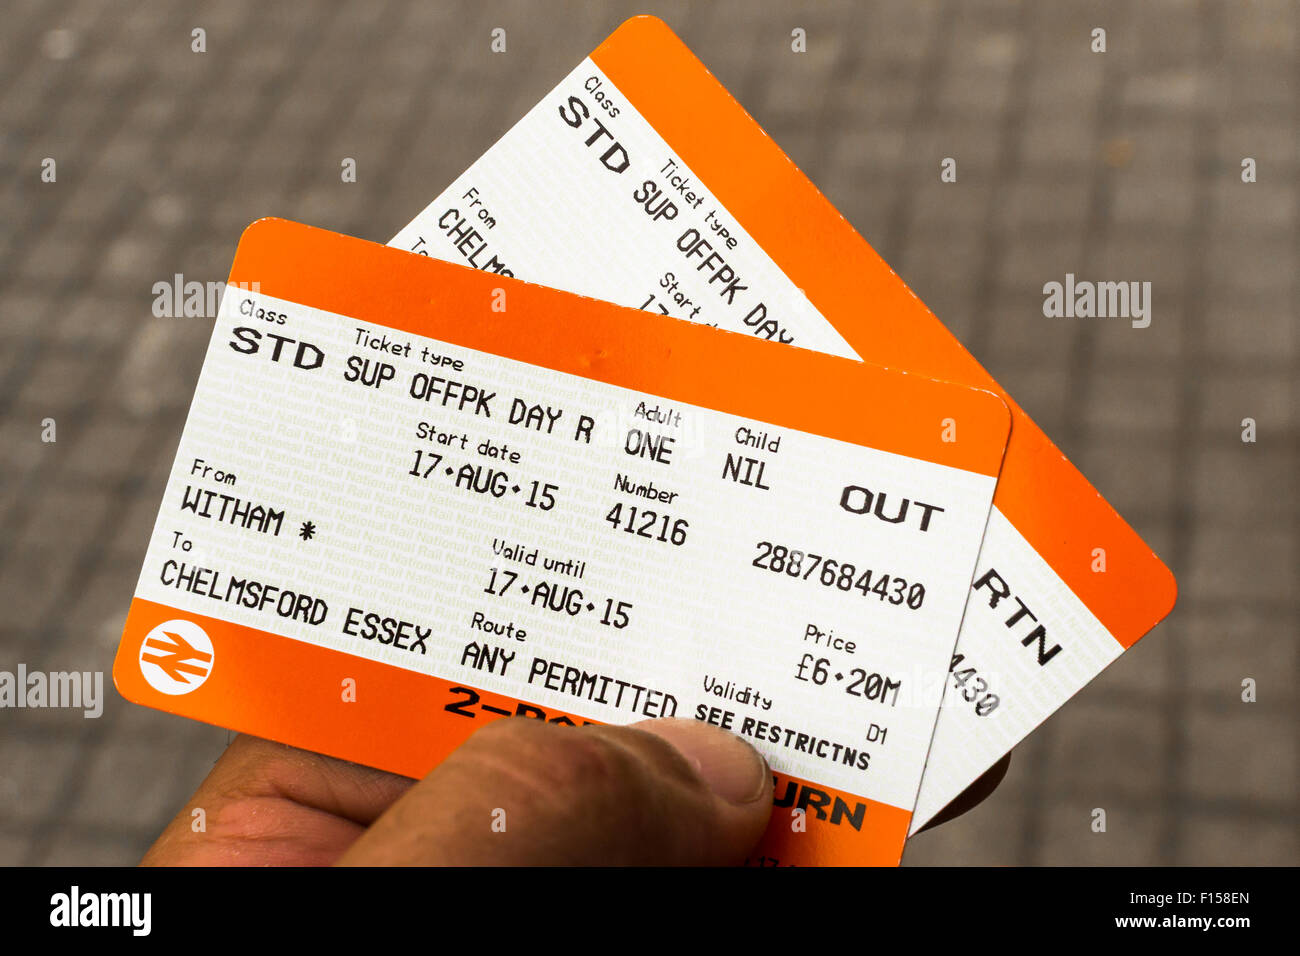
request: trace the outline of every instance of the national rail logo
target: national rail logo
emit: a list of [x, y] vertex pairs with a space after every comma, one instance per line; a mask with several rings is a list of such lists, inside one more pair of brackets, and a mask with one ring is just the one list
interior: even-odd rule
[[187, 694], [195, 690], [207, 680], [214, 665], [214, 649], [211, 639], [199, 625], [189, 621], [178, 619], [159, 624], [146, 635], [140, 647], [139, 662], [142, 674], [150, 685], [161, 693], [173, 696]]

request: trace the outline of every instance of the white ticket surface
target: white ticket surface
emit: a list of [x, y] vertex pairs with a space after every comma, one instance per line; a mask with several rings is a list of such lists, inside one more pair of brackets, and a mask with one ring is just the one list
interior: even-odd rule
[[[731, 729], [753, 741], [778, 771], [904, 809], [915, 801], [949, 659], [993, 493], [995, 477], [678, 402], [231, 287], [225, 296], [137, 588], [136, 598], [608, 722], [674, 715], [710, 719], [730, 711]], [[864, 500], [867, 476], [876, 495], [896, 495], [878, 519]], [[950, 394], [980, 394], [934, 383]]]

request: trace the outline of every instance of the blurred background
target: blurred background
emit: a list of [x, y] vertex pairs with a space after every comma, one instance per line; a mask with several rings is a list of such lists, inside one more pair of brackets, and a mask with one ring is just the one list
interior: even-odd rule
[[[1018, 748], [1003, 786], [978, 809], [909, 843], [906, 864], [1296, 864], [1299, 860], [1300, 507], [1296, 495], [1300, 458], [1300, 208], [1300, 4], [1293, 2], [807, 2], [553, 2], [4, 0], [0, 7], [0, 658], [0, 670], [104, 670], [106, 711], [95, 721], [66, 710], [0, 710], [0, 864], [133, 864], [225, 747], [227, 732], [123, 703], [111, 688], [110, 665], [209, 334], [211, 320], [152, 317], [154, 282], [224, 280], [241, 228], [273, 214], [385, 242], [630, 14], [659, 13], [1174, 569], [1182, 591], [1176, 612]], [[1065, 276], [1152, 282], [1152, 324], [1044, 318], [1042, 284]], [[957, 184], [939, 182], [942, 158], [957, 159]], [[490, 30], [507, 30], [507, 53], [490, 53]], [[356, 158], [357, 182], [340, 182], [342, 158]], [[807, 53], [791, 53], [792, 29], [806, 29]], [[41, 182], [43, 158], [57, 159], [57, 182]], [[1107, 809], [1107, 833], [1090, 830], [1095, 807]], [[41, 442], [44, 418], [57, 420], [57, 443]], [[1106, 53], [1090, 52], [1095, 27], [1107, 30]], [[1243, 679], [1257, 680], [1258, 701], [1242, 702]], [[1244, 158], [1256, 160], [1258, 182], [1242, 183]], [[1246, 417], [1257, 421], [1258, 442], [1240, 440]], [[191, 51], [193, 29], [206, 30], [206, 53]]]

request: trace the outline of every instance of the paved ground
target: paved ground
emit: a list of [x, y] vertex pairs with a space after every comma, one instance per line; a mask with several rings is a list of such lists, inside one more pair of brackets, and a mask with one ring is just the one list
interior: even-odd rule
[[[0, 32], [0, 608], [0, 669], [108, 669], [211, 323], [151, 317], [152, 284], [171, 278], [223, 280], [240, 228], [271, 213], [385, 241], [630, 12], [659, 11], [844, 212], [1173, 566], [1183, 594], [1176, 614], [1020, 747], [1005, 785], [975, 813], [912, 841], [907, 863], [1297, 863], [1300, 859], [1297, 732], [1300, 419], [1300, 230], [1300, 7], [1293, 3], [874, 2], [870, 3], [521, 3], [7, 0]], [[224, 746], [226, 733], [123, 704], [111, 695], [104, 717], [87, 721], [63, 711], [0, 712], [0, 863], [121, 863], [135, 860]], [[1066, 273], [1154, 283], [1152, 326], [1044, 319], [1041, 285]], [[939, 183], [938, 162], [958, 159], [958, 184]], [[507, 29], [508, 54], [489, 53], [489, 30]], [[341, 158], [357, 159], [358, 183], [340, 183]], [[807, 29], [808, 53], [788, 52], [793, 28]], [[1090, 832], [1093, 807], [1108, 809], [1108, 833]], [[1107, 29], [1107, 53], [1089, 52], [1092, 28]], [[1242, 158], [1257, 160], [1258, 183], [1241, 182]], [[1258, 421], [1257, 443], [1239, 440], [1244, 417]], [[57, 443], [41, 443], [42, 419], [57, 420]], [[1245, 677], [1258, 680], [1258, 702], [1240, 701]], [[57, 182], [40, 181], [43, 158], [57, 159]], [[206, 29], [207, 53], [191, 52], [193, 28]]]

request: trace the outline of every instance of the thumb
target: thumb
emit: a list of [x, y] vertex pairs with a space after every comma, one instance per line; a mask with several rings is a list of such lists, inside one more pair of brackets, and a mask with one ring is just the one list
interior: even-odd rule
[[715, 865], [741, 863], [766, 828], [772, 805], [772, 778], [764, 760], [748, 743], [721, 729], [692, 720], [660, 719], [629, 726], [562, 726], [525, 718], [506, 718], [487, 724], [385, 812], [339, 861], [351, 865]]

